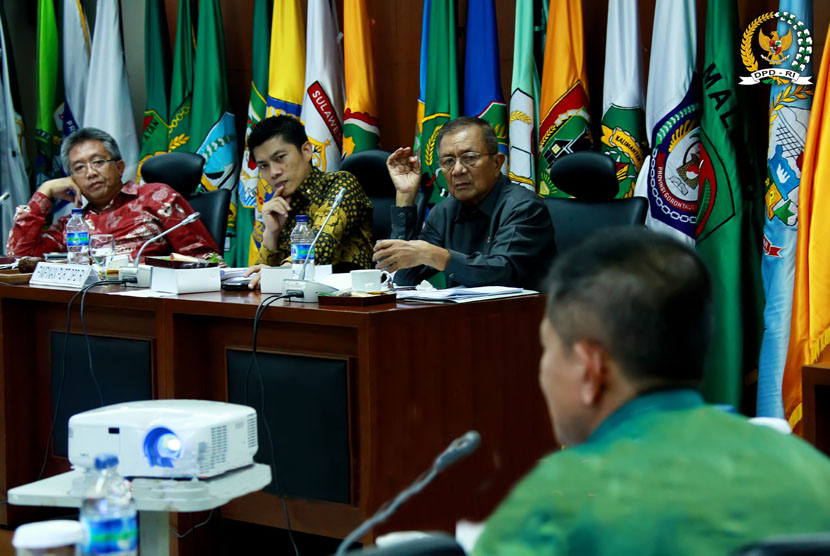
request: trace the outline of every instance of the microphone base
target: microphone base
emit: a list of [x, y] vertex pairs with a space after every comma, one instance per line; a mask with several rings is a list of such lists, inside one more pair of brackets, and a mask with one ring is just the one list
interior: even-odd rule
[[304, 280], [290, 279], [285, 279], [283, 283], [283, 291], [285, 295], [296, 293], [302, 294], [302, 297], [291, 298], [296, 301], [314, 303], [318, 302], [318, 295], [322, 293], [333, 293], [338, 290], [331, 286], [318, 282]]
[[125, 284], [129, 287], [149, 288], [151, 280], [152, 267], [145, 265], [136, 266], [123, 266], [119, 268], [118, 280], [128, 280], [131, 278], [135, 278], [137, 282]]

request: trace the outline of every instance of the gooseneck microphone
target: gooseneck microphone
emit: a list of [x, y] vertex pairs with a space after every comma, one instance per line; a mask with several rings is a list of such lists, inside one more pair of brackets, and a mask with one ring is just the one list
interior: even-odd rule
[[476, 450], [480, 444], [480, 434], [473, 430], [456, 439], [436, 458], [430, 469], [419, 477], [408, 487], [401, 492], [390, 502], [385, 503], [374, 515], [367, 519], [348, 535], [343, 540], [338, 547], [335, 556], [342, 556], [349, 547], [373, 527], [383, 522], [390, 516], [407, 500], [425, 488], [438, 474]]
[[311, 252], [313, 251], [314, 246], [324, 230], [326, 225], [333, 213], [345, 196], [346, 190], [344, 186], [337, 194], [328, 213], [319, 230], [309, 247], [308, 251], [300, 272], [299, 280], [305, 280], [306, 267], [309, 261]]
[[148, 239], [141, 247], [136, 256], [132, 267], [138, 267], [141, 256], [145, 248], [151, 243], [163, 237], [173, 231], [181, 227], [189, 224], [197, 220], [201, 216], [199, 212], [194, 212], [188, 216], [178, 224]]

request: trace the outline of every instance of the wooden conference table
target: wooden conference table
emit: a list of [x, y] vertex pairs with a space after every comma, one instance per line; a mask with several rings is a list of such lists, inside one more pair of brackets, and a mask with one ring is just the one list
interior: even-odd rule
[[[540, 352], [537, 328], [545, 307], [542, 296], [532, 296], [454, 305], [393, 304], [362, 308], [332, 308], [279, 300], [265, 311], [259, 326], [257, 351], [272, 439], [260, 427], [258, 461], [270, 463], [271, 445], [295, 530], [341, 538], [428, 467], [452, 439], [473, 428], [481, 433], [483, 443], [476, 453], [449, 470], [382, 527], [380, 532], [400, 529], [451, 530], [459, 518], [484, 519], [513, 485], [554, 443], [544, 402], [538, 388], [537, 371]], [[84, 311], [96, 377], [106, 404], [137, 398], [192, 398], [249, 403], [263, 416], [257, 372], [250, 372], [253, 318], [261, 295], [257, 292], [215, 292], [154, 299], [121, 295], [120, 285], [87, 294]], [[0, 286], [0, 400], [0, 499], [6, 500], [6, 490], [38, 478], [59, 389], [65, 340], [66, 304], [74, 292], [18, 286]], [[45, 477], [66, 471], [66, 416], [100, 404], [90, 371], [77, 302], [72, 310], [66, 372], [54, 442], [49, 449]], [[231, 502], [222, 508], [222, 517], [281, 528], [286, 524], [278, 498], [266, 490]], [[37, 509], [0, 504], [0, 524], [11, 526], [43, 516]]]

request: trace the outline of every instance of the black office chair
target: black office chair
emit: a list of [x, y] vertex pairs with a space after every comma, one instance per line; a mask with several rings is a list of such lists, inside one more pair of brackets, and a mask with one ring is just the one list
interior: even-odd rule
[[[372, 233], [375, 240], [389, 238], [391, 227], [391, 208], [395, 203], [396, 190], [386, 167], [386, 160], [391, 153], [387, 151], [373, 149], [352, 154], [345, 158], [341, 165], [340, 170], [347, 171], [353, 174], [361, 185], [374, 207], [372, 219]], [[426, 207], [427, 198], [419, 191], [415, 201], [418, 213], [418, 222], [423, 223]]]
[[557, 188], [570, 195], [584, 201], [602, 201], [614, 199], [619, 189], [615, 162], [608, 155], [595, 151], [579, 151], [569, 154], [563, 155], [554, 162], [550, 169], [550, 177], [553, 183]]
[[830, 554], [830, 533], [792, 535], [773, 537], [745, 546], [734, 552], [732, 556], [800, 556], [825, 555]]
[[183, 152], [172, 152], [153, 156], [144, 162], [141, 167], [141, 177], [145, 183], [163, 183], [168, 185], [186, 198], [190, 197], [197, 189], [201, 181], [205, 160], [202, 156], [195, 153]]
[[230, 190], [221, 189], [201, 194], [194, 194], [200, 185], [205, 159], [196, 153], [182, 152], [174, 152], [156, 155], [145, 161], [141, 168], [141, 175], [144, 183], [165, 183], [182, 195], [194, 210], [200, 212], [202, 221], [215, 241], [221, 253], [224, 245], [231, 194]]
[[200, 219], [204, 224], [219, 248], [220, 254], [224, 249], [225, 237], [227, 229], [227, 222], [231, 197], [231, 191], [227, 189], [218, 189], [206, 193], [194, 195], [188, 198], [187, 201], [194, 210], [201, 213]]
[[376, 556], [464, 556], [465, 552], [452, 538], [445, 534], [433, 533], [427, 537], [398, 543], [383, 547], [370, 547], [362, 550], [348, 551], [347, 555]]
[[574, 198], [543, 198], [553, 221], [557, 251], [561, 252], [575, 245], [595, 232], [603, 228], [640, 226], [644, 224], [648, 209], [647, 199], [638, 197], [621, 199], [614, 198], [619, 189], [615, 162], [608, 155], [595, 151], [581, 151], [561, 156], [551, 167], [550, 172], [553, 183], [564, 192], [574, 196]]

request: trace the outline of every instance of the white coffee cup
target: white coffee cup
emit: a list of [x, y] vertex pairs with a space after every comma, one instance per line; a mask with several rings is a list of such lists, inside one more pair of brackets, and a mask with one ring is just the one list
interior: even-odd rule
[[371, 292], [380, 291], [390, 281], [391, 276], [388, 272], [374, 269], [367, 269], [365, 270], [355, 270], [350, 272], [352, 291], [359, 292]]

